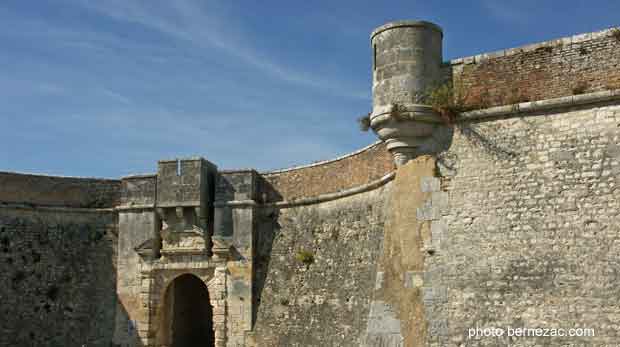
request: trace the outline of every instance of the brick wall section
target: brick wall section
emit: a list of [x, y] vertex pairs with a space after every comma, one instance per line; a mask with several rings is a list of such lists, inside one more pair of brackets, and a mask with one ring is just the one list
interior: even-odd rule
[[35, 205], [92, 208], [112, 207], [118, 205], [120, 198], [121, 184], [120, 180], [104, 179], [61, 177], [0, 172], [0, 202], [22, 203]]
[[282, 200], [293, 200], [306, 197], [313, 197], [323, 194], [336, 192], [360, 186], [381, 178], [394, 170], [393, 160], [390, 154], [386, 149], [384, 144], [380, 143], [349, 156], [315, 165], [276, 172], [263, 173], [264, 183], [268, 185], [269, 189], [263, 188], [262, 191], [271, 192], [267, 194], [267, 201]]
[[115, 290], [116, 282], [116, 242], [117, 238], [116, 215], [111, 212], [75, 212], [0, 207], [0, 346], [110, 346], [117, 311]]
[[511, 104], [520, 102], [540, 100], [590, 92], [620, 88], [620, 29], [616, 28], [593, 33], [584, 34], [476, 56], [453, 60], [447, 68], [446, 73], [451, 74], [456, 87], [461, 89], [470, 106], [493, 106]]

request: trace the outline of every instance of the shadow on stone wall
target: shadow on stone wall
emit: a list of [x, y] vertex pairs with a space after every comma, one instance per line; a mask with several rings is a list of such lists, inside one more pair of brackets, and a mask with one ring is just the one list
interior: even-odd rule
[[[538, 130], [540, 122], [535, 121], [542, 116], [548, 116], [569, 111], [579, 111], [591, 109], [592, 105], [585, 104], [572, 106], [558, 107], [552, 110], [548, 110], [528, 113], [519, 113], [515, 111], [514, 113], [479, 119], [466, 120], [456, 123], [454, 127], [460, 136], [464, 137], [471, 145], [479, 148], [485, 153], [499, 160], [510, 160], [515, 158], [521, 154], [521, 148], [518, 144], [519, 140], [516, 136], [532, 136], [540, 131]], [[514, 122], [521, 123], [522, 134], [517, 135], [510, 131], [510, 128], [514, 126]], [[614, 101], [598, 103], [598, 107], [603, 107], [615, 105]], [[439, 158], [440, 162], [443, 155], [450, 154], [442, 150]], [[447, 159], [446, 164], [451, 161]], [[505, 120], [509, 122], [501, 122]]]
[[129, 315], [121, 300], [117, 296], [117, 301], [116, 334], [124, 336], [115, 336], [115, 341], [111, 342], [109, 346], [112, 347], [145, 347], [138, 335], [137, 322], [134, 320], [130, 320]]
[[489, 126], [482, 128], [479, 123], [471, 122], [458, 123], [456, 126], [461, 135], [469, 141], [473, 145], [477, 146], [482, 149], [487, 153], [499, 159], [509, 159], [514, 157], [518, 154], [516, 151], [504, 142], [498, 141], [495, 134], [500, 129], [496, 129]]
[[256, 322], [258, 312], [261, 302], [261, 298], [269, 270], [272, 252], [273, 243], [276, 236], [280, 230], [280, 226], [278, 222], [279, 214], [278, 209], [273, 208], [260, 211], [258, 230], [254, 268], [253, 295], [254, 302], [253, 304], [252, 321]]
[[441, 125], [433, 134], [431, 138], [423, 143], [416, 151], [416, 158], [425, 155], [430, 155], [437, 158], [437, 167], [443, 172], [449, 171], [452, 172], [456, 172], [455, 161], [447, 155], [452, 144], [454, 135], [454, 130], [456, 126], [451, 126]]
[[259, 194], [259, 198], [263, 204], [264, 203], [282, 201], [284, 197], [276, 190], [274, 186], [261, 175], [259, 174], [257, 177], [257, 183]]
[[[279, 232], [281, 228], [278, 221], [279, 217], [279, 212], [277, 208], [273, 207], [268, 207], [257, 210], [257, 217], [254, 268], [253, 291], [253, 303], [252, 322], [256, 323], [257, 316], [261, 301], [262, 292], [265, 285], [271, 259], [273, 243], [276, 236]], [[259, 176], [258, 183], [261, 194], [261, 199], [265, 202], [278, 201], [282, 200], [282, 196], [276, 191], [274, 187], [261, 176]]]

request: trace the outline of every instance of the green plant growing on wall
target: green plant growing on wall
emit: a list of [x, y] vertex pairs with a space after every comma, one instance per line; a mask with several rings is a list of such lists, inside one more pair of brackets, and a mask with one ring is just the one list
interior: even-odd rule
[[454, 84], [449, 82], [432, 88], [427, 91], [427, 95], [425, 99], [425, 103], [431, 106], [439, 115], [444, 122], [449, 125], [453, 125], [460, 113], [483, 107], [480, 105], [467, 105], [467, 96], [461, 83]]
[[[423, 92], [417, 92], [415, 95], [415, 102], [420, 104], [429, 105], [437, 112], [444, 123], [451, 126], [455, 123], [460, 113], [483, 108], [489, 107], [488, 96], [482, 92], [479, 98], [479, 102], [474, 102], [468, 98], [462, 83], [459, 81], [455, 84], [448, 82], [432, 87]], [[404, 105], [392, 102], [390, 112], [390, 117], [397, 121], [401, 121], [409, 119], [409, 113]], [[528, 97], [518, 89], [514, 89], [512, 94], [508, 95], [504, 101], [514, 103], [529, 101]], [[362, 131], [368, 131], [370, 128], [370, 113], [357, 119], [357, 121]]]
[[407, 119], [406, 114], [405, 115], [406, 108], [402, 105], [396, 103], [392, 103], [391, 106], [390, 112], [390, 116], [396, 120], [397, 121], [401, 121]]
[[312, 252], [305, 250], [299, 250], [295, 256], [295, 259], [300, 262], [306, 265], [306, 267], [307, 267], [314, 263], [315, 259], [314, 260], [314, 255]]
[[371, 122], [370, 117], [370, 113], [358, 118], [357, 121], [360, 128], [360, 130], [365, 132], [369, 130], [370, 128]]
[[614, 29], [612, 29], [611, 34], [616, 40], [616, 41], [620, 42], [620, 29], [616, 28]]

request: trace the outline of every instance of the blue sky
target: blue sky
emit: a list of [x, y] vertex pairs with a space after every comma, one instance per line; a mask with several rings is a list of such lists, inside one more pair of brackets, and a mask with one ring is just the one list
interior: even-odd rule
[[266, 170], [313, 162], [345, 154], [375, 141], [373, 134], [360, 132], [354, 119], [371, 109], [369, 32], [380, 24], [396, 19], [423, 19], [435, 22], [444, 28], [444, 59], [451, 59], [620, 25], [620, 1], [491, 1], [293, 1], [171, 0], [162, 1], [102, 0], [3, 0], [0, 4], [0, 130], [0, 170], [79, 176], [113, 177], [155, 171], [157, 159], [200, 155], [224, 169], [251, 167]]

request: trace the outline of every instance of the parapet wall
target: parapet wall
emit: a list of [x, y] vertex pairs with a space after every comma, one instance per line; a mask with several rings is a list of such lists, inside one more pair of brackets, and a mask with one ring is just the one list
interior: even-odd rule
[[394, 170], [393, 160], [383, 143], [375, 143], [356, 152], [333, 160], [321, 162], [301, 167], [262, 173], [264, 180], [270, 187], [264, 190], [267, 194], [267, 201], [278, 201], [282, 200], [291, 201], [303, 198], [314, 197], [324, 194], [333, 193], [364, 185], [381, 178]]
[[605, 90], [620, 89], [620, 28], [613, 28], [597, 32], [578, 35], [545, 42], [452, 60], [446, 67], [447, 78], [452, 80], [456, 89], [464, 97], [469, 106], [480, 108], [561, 97]]
[[0, 202], [48, 206], [55, 206], [85, 208], [96, 208], [113, 207], [119, 203], [121, 182], [119, 180], [107, 179], [64, 177], [0, 172]]

